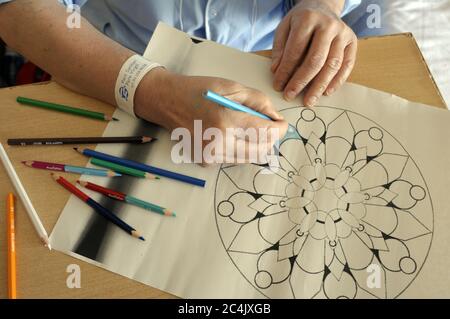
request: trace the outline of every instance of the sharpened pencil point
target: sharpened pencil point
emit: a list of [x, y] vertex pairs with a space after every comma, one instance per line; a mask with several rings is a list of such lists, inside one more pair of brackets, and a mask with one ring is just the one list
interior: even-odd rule
[[85, 186], [89, 183], [88, 182], [80, 180], [78, 180], [75, 182], [84, 187], [87, 187]]
[[119, 119], [113, 117], [112, 120], [115, 121], [119, 121]]
[[140, 240], [145, 241], [145, 238], [141, 236], [139, 238]]
[[52, 248], [51, 245], [49, 241], [48, 236], [47, 238], [41, 237], [42, 242], [43, 242], [45, 247], [47, 247], [51, 252]]
[[142, 138], [142, 143], [147, 143], [152, 142], [158, 139], [154, 138], [145, 136], [143, 137]]
[[164, 215], [167, 216], [172, 217], [176, 217], [176, 213], [166, 209], [164, 211]]
[[123, 175], [120, 173], [118, 173], [114, 171], [110, 170], [107, 172], [108, 177], [120, 177]]

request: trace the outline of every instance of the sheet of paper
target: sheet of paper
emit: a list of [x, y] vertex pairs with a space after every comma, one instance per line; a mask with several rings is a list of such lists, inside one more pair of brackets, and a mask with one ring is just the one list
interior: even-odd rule
[[261, 90], [270, 96], [279, 110], [298, 132], [299, 138], [286, 139], [281, 145], [279, 167], [248, 165], [219, 165], [203, 168], [193, 164], [174, 165], [169, 155], [173, 144], [167, 131], [131, 118], [118, 110], [115, 114], [121, 121], [109, 124], [104, 135], [148, 134], [159, 139], [150, 145], [126, 146], [102, 145], [96, 150], [144, 162], [207, 180], [205, 189], [166, 179], [152, 181], [126, 177], [118, 179], [84, 178], [172, 209], [178, 214], [176, 218], [163, 217], [89, 193], [142, 233], [147, 240], [142, 242], [131, 237], [93, 212], [75, 197], [70, 198], [51, 236], [51, 243], [54, 248], [122, 275], [181, 297], [192, 298], [382, 298], [405, 297], [450, 297], [450, 217], [449, 213], [450, 201], [450, 113], [410, 102], [394, 96], [349, 83], [333, 96], [321, 98], [318, 108], [306, 109], [295, 103], [288, 103], [272, 90], [268, 59], [244, 53], [209, 42], [195, 44], [187, 35], [160, 23], [144, 56], [166, 65], [168, 69], [188, 75], [204, 75], [228, 78]]

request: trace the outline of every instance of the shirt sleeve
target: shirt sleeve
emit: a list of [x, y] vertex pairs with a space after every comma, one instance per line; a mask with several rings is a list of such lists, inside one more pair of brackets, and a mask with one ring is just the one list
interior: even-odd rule
[[[341, 17], [345, 16], [347, 14], [353, 10], [358, 6], [361, 4], [361, 0], [346, 0], [345, 3], [344, 8], [341, 14]], [[287, 8], [286, 13], [295, 6], [298, 1], [294, 0], [285, 0], [286, 8]]]
[[82, 6], [89, 0], [57, 0], [61, 3], [66, 6], [75, 5]]
[[361, 4], [361, 0], [346, 0], [345, 3], [345, 5], [342, 13], [341, 16], [344, 16], [353, 10]]
[[[66, 6], [71, 5], [77, 5], [81, 7], [83, 5], [88, 1], [86, 0], [58, 0], [60, 3]], [[0, 5], [4, 3], [10, 2], [15, 0], [0, 0]]]

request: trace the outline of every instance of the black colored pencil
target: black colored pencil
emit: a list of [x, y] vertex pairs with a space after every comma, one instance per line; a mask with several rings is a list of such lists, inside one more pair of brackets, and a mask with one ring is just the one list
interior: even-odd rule
[[7, 141], [8, 145], [15, 146], [42, 145], [57, 145], [80, 144], [109, 144], [114, 143], [143, 144], [157, 140], [155, 138], [144, 136], [131, 136], [129, 137], [84, 137], [62, 138], [26, 138], [8, 139]]

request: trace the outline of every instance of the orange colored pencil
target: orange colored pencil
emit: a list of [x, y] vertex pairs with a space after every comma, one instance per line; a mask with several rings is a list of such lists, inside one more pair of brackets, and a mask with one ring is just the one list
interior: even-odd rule
[[16, 299], [17, 295], [16, 268], [16, 260], [15, 237], [15, 214], [14, 195], [11, 193], [9, 193], [7, 199], [7, 234], [8, 256], [8, 299]]

